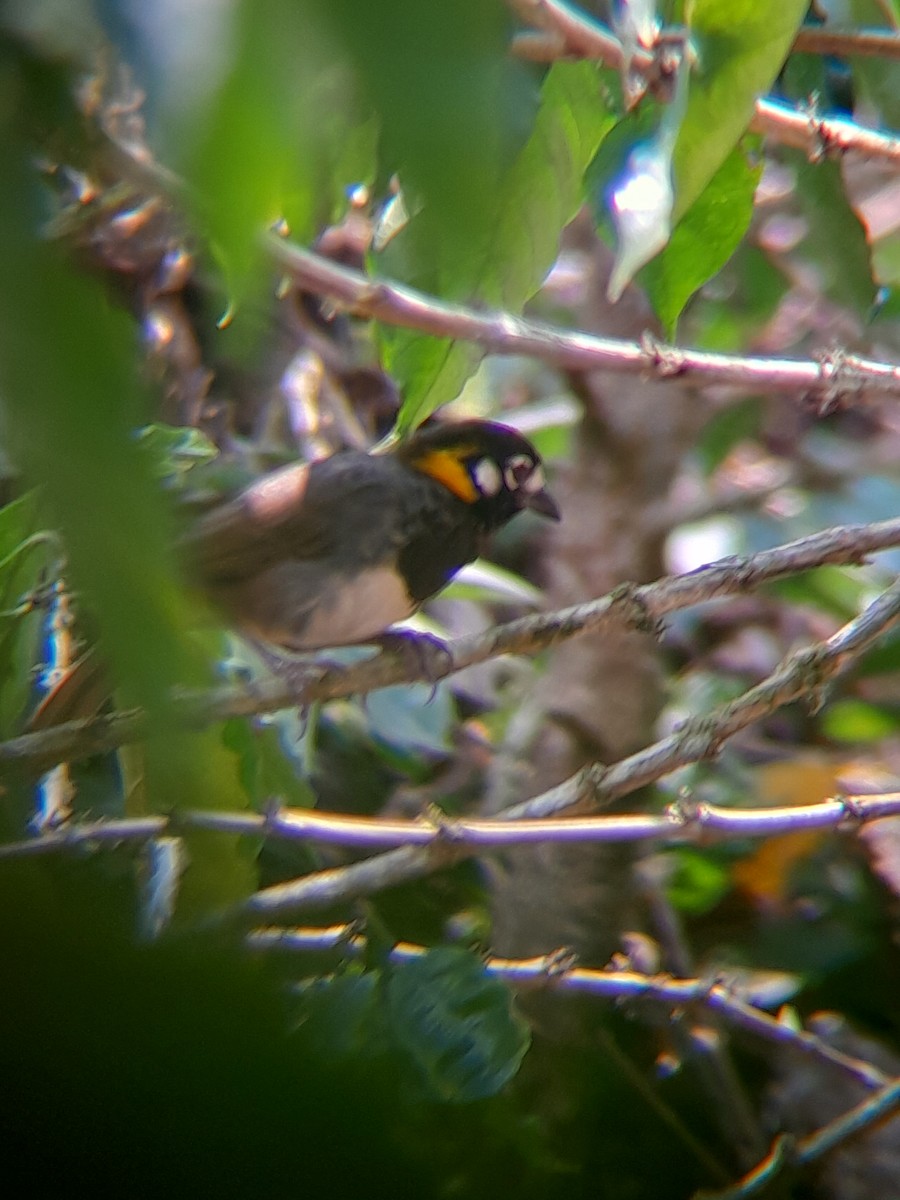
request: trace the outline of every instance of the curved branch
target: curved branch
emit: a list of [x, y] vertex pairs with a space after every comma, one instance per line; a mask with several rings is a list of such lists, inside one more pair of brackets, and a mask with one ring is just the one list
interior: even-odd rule
[[[525, 617], [448, 643], [446, 664], [428, 674], [411, 670], [409, 662], [385, 652], [346, 668], [308, 662], [299, 685], [281, 675], [239, 688], [226, 687], [195, 695], [181, 695], [173, 698], [174, 716], [188, 728], [200, 728], [220, 720], [357, 695], [395, 684], [433, 681], [502, 654], [536, 653], [570, 637], [597, 632], [610, 624], [624, 622], [646, 631], [658, 632], [659, 624], [671, 612], [719, 598], [751, 592], [764, 584], [824, 565], [859, 565], [871, 554], [900, 545], [900, 518], [867, 525], [838, 526], [751, 556], [729, 557], [683, 575], [667, 577], [647, 585], [625, 585], [596, 600], [562, 610]], [[60, 761], [75, 761], [139, 739], [147, 729], [141, 712], [130, 712], [75, 721], [0, 743], [0, 769], [17, 765], [43, 770]]]
[[767, 99], [759, 99], [757, 103], [751, 126], [755, 131], [802, 150], [814, 161], [826, 156], [854, 152], [869, 157], [900, 163], [900, 138], [863, 127], [852, 121], [836, 117], [820, 117], [813, 108], [800, 108]]
[[647, 335], [639, 343], [564, 330], [504, 313], [487, 314], [438, 299], [402, 285], [370, 277], [270, 234], [266, 241], [276, 264], [302, 288], [338, 300], [357, 314], [437, 336], [475, 342], [491, 353], [502, 355], [527, 355], [571, 371], [605, 370], [626, 373], [644, 373], [662, 380], [677, 376], [703, 384], [728, 384], [755, 390], [802, 392], [828, 404], [863, 390], [900, 395], [900, 366], [838, 352], [827, 353], [815, 360], [733, 355], [680, 348], [663, 343]]

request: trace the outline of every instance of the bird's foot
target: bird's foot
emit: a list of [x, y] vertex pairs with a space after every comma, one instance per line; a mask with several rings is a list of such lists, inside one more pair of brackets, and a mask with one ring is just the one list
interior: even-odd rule
[[411, 675], [422, 677], [431, 687], [429, 702], [433, 699], [439, 681], [447, 675], [453, 667], [453, 656], [447, 644], [441, 639], [429, 633], [404, 629], [400, 630], [390, 630], [373, 640], [373, 644], [378, 645], [382, 650], [397, 656]]

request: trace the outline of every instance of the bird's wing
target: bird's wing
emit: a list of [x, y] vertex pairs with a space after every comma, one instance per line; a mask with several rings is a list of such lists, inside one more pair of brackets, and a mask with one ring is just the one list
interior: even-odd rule
[[191, 575], [203, 585], [245, 580], [283, 561], [317, 563], [347, 552], [361, 560], [384, 555], [391, 543], [391, 530], [397, 516], [392, 485], [398, 465], [385, 456], [378, 458], [352, 452], [309, 465], [295, 464], [266, 475], [233, 499], [206, 513], [182, 539], [182, 553]]

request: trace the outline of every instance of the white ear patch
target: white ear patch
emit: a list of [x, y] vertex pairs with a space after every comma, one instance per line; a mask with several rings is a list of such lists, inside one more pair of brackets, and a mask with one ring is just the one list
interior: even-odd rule
[[474, 465], [472, 473], [476, 486], [482, 495], [492, 497], [497, 495], [501, 489], [503, 482], [503, 476], [497, 464], [491, 459], [486, 457], [478, 460]]

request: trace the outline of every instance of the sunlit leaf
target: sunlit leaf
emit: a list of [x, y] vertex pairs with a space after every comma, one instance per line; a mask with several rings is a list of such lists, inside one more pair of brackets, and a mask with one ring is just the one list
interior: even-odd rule
[[691, 38], [698, 55], [697, 67], [692, 72], [686, 113], [681, 125], [673, 159], [676, 193], [674, 218], [677, 222], [700, 195], [748, 128], [756, 99], [767, 92], [783, 64], [807, 8], [806, 0], [695, 0], [686, 9]]
[[[496, 180], [484, 210], [466, 231], [466, 250], [452, 258], [440, 232], [417, 257], [404, 242], [406, 230], [377, 265], [389, 274], [426, 284], [430, 275], [443, 295], [470, 300], [474, 298], [516, 312], [537, 291], [556, 257], [560, 233], [582, 202], [584, 172], [615, 119], [605, 98], [601, 75], [591, 63], [553, 65], [542, 83], [539, 108], [529, 138]], [[415, 427], [438, 406], [456, 397], [484, 353], [473, 345], [430, 339], [400, 329], [382, 331], [387, 368], [402, 382], [405, 401], [397, 424], [402, 432]]]
[[752, 163], [743, 147], [735, 147], [696, 200], [675, 227], [667, 244], [660, 254], [644, 268], [640, 279], [669, 336], [674, 336], [676, 322], [688, 299], [723, 267], [743, 238], [752, 217], [755, 191], [762, 171], [762, 163]]

